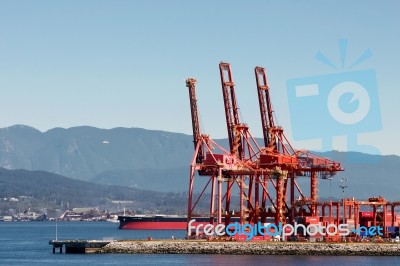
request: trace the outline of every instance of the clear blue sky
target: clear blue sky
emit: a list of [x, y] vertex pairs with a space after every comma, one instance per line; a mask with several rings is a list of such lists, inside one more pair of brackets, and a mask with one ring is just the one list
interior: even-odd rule
[[[53, 128], [86, 125], [102, 128], [125, 127], [139, 127], [192, 134], [187, 90], [184, 81], [187, 77], [197, 77], [199, 106], [204, 131], [214, 138], [227, 137], [218, 69], [218, 62], [231, 62], [242, 119], [249, 125], [253, 135], [262, 137], [253, 70], [258, 64], [267, 68], [274, 107], [279, 124], [284, 127], [288, 137], [292, 139], [292, 127], [287, 90], [287, 81], [294, 78], [331, 74], [347, 70], [341, 67], [338, 39], [348, 39], [346, 62], [353, 62], [367, 49], [372, 50], [372, 57], [351, 70], [373, 69], [376, 73], [381, 124], [380, 130], [360, 136], [361, 141], [377, 147], [382, 154], [400, 154], [399, 100], [400, 96], [400, 52], [399, 15], [400, 5], [398, 1], [191, 1], [102, 1], [98, 0], [76, 1], [38, 1], [0, 0], [0, 128], [22, 123], [44, 131]], [[341, 68], [335, 70], [317, 60], [314, 55], [319, 51]], [[305, 148], [306, 142], [293, 142], [297, 146]], [[319, 110], [309, 116], [318, 116]]]

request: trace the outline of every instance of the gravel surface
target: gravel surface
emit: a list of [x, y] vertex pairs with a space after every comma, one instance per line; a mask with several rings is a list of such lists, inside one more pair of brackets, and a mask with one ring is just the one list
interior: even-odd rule
[[195, 241], [116, 241], [107, 245], [101, 249], [100, 253], [129, 253], [136, 254], [140, 253], [145, 254], [219, 254], [272, 255], [340, 255], [347, 256], [351, 255], [360, 256], [400, 256], [400, 244], [376, 243], [310, 243], [276, 242], [217, 242]]

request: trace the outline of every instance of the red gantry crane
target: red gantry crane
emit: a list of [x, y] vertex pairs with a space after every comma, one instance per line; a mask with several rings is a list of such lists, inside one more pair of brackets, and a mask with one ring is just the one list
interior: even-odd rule
[[[257, 157], [260, 152], [260, 148], [251, 134], [248, 125], [240, 122], [239, 115], [239, 109], [236, 98], [235, 89], [231, 68], [229, 63], [221, 62], [219, 66], [223, 98], [226, 121], [230, 150], [231, 154], [237, 157], [241, 160], [252, 165], [257, 161]], [[256, 190], [253, 203], [253, 185], [256, 184], [258, 186], [258, 182], [254, 182], [257, 177], [257, 172], [252, 173], [254, 174], [242, 176], [244, 175], [230, 176], [228, 177], [226, 197], [226, 211], [228, 215], [231, 213], [231, 205], [230, 207], [232, 188], [234, 183], [238, 184], [239, 188], [240, 214], [240, 224], [251, 222], [257, 223], [258, 219], [257, 215], [253, 215], [258, 211], [258, 187]], [[227, 217], [226, 222], [229, 223], [230, 217]], [[247, 202], [245, 207], [245, 201]]]
[[[236, 155], [230, 153], [214, 141], [206, 134], [201, 134], [199, 126], [197, 105], [196, 92], [196, 80], [192, 78], [188, 78], [186, 82], [189, 92], [192, 120], [193, 134], [193, 138], [195, 150], [191, 164], [189, 184], [188, 203], [188, 222], [195, 217], [199, 217], [199, 213], [196, 212], [196, 208], [203, 197], [209, 192], [210, 198], [210, 207], [208, 216], [209, 218], [209, 223], [214, 224], [229, 223], [231, 217], [236, 214], [227, 210], [223, 211], [223, 204], [225, 201], [225, 206], [230, 206], [230, 199], [231, 185], [223, 192], [222, 183], [226, 182], [229, 184], [233, 183], [232, 179], [237, 176], [252, 175], [254, 172], [251, 163], [243, 161]], [[194, 191], [196, 170], [199, 176], [208, 176], [208, 180], [198, 195], [195, 195]], [[238, 213], [235, 217], [244, 217]]]
[[[283, 128], [275, 125], [271, 100], [265, 67], [255, 67], [255, 73], [262, 125], [264, 141], [265, 146], [260, 156], [260, 166], [264, 168], [273, 168], [280, 174], [276, 176], [276, 223], [280, 222], [285, 223], [287, 218], [292, 224], [298, 213], [295, 209], [295, 191], [297, 190], [300, 195], [301, 202], [307, 201], [309, 210], [307, 215], [312, 216], [317, 216], [318, 184], [318, 176], [322, 177], [327, 175], [332, 176], [338, 171], [344, 171], [339, 163], [316, 155], [306, 150], [296, 151], [292, 146], [284, 134]], [[305, 197], [295, 179], [298, 175], [310, 177], [310, 198]], [[286, 203], [287, 195], [286, 197], [289, 180], [290, 182], [290, 203]]]
[[296, 186], [301, 194], [302, 194], [294, 178], [294, 172], [297, 166], [297, 158], [295, 155], [295, 151], [288, 141], [283, 131], [283, 128], [275, 125], [271, 100], [265, 69], [261, 67], [255, 67], [255, 73], [260, 111], [262, 126], [264, 142], [265, 147], [261, 151], [259, 163], [260, 167], [274, 170], [273, 178], [276, 180], [276, 204], [274, 205], [275, 209], [275, 223], [286, 223], [286, 218], [288, 215], [290, 205], [286, 203], [286, 191], [288, 187], [288, 182], [290, 179], [290, 203], [293, 205], [295, 193], [295, 188]]
[[[317, 215], [318, 198], [317, 193], [317, 176], [333, 175], [338, 171], [343, 170], [338, 163], [311, 153], [307, 151], [296, 151], [290, 144], [283, 132], [283, 128], [275, 125], [272, 106], [265, 69], [261, 67], [256, 67], [255, 72], [264, 140], [264, 147], [260, 147], [250, 133], [248, 125], [240, 122], [239, 111], [235, 93], [235, 85], [233, 81], [231, 68], [228, 63], [221, 62], [219, 66], [229, 145], [229, 152], [206, 135], [200, 133], [196, 94], [196, 79], [188, 78], [186, 82], [189, 92], [193, 131], [194, 153], [191, 165], [189, 184], [188, 207], [188, 221], [199, 215], [196, 208], [203, 197], [210, 195], [209, 224], [230, 224], [234, 219], [242, 224], [247, 223], [255, 224], [259, 221], [266, 223], [268, 218], [272, 218], [276, 224], [280, 223], [293, 222], [297, 215], [312, 216]], [[311, 177], [311, 198], [305, 197], [295, 179], [299, 175]], [[196, 170], [199, 176], [209, 177], [208, 180], [199, 193], [195, 195], [194, 191]], [[239, 206], [233, 204], [232, 192], [239, 191]], [[295, 200], [295, 190], [300, 194], [300, 200]], [[286, 201], [288, 192], [290, 190], [290, 202]], [[303, 205], [307, 207], [309, 211], [304, 213]], [[221, 184], [226, 183], [225, 190]], [[271, 202], [271, 208], [266, 205]], [[269, 190], [269, 183], [273, 188]]]

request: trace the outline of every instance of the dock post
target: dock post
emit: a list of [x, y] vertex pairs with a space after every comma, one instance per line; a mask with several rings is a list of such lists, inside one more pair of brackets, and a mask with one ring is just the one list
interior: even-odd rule
[[60, 254], [62, 254], [62, 244], [60, 247]]
[[55, 247], [53, 245], [53, 255], [55, 252]]

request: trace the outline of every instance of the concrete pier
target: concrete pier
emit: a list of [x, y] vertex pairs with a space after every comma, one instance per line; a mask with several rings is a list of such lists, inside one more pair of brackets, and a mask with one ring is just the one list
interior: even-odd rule
[[53, 240], [48, 242], [53, 248], [55, 254], [58, 248], [61, 254], [65, 246], [65, 253], [114, 253], [137, 254], [221, 254], [244, 255], [312, 255], [345, 256], [400, 256], [400, 243], [395, 243], [326, 243], [288, 242], [255, 242], [257, 241], [245, 242], [213, 241], [193, 240], [151, 240], [153, 241], [139, 240], [107, 241], [93, 240], [63, 240], [61, 241]]
[[95, 253], [108, 244], [113, 241], [88, 240], [53, 240], [49, 241], [49, 245], [52, 245], [53, 249], [53, 253], [56, 253], [56, 249], [59, 249], [59, 253], [63, 253], [63, 247], [65, 247], [65, 253]]

